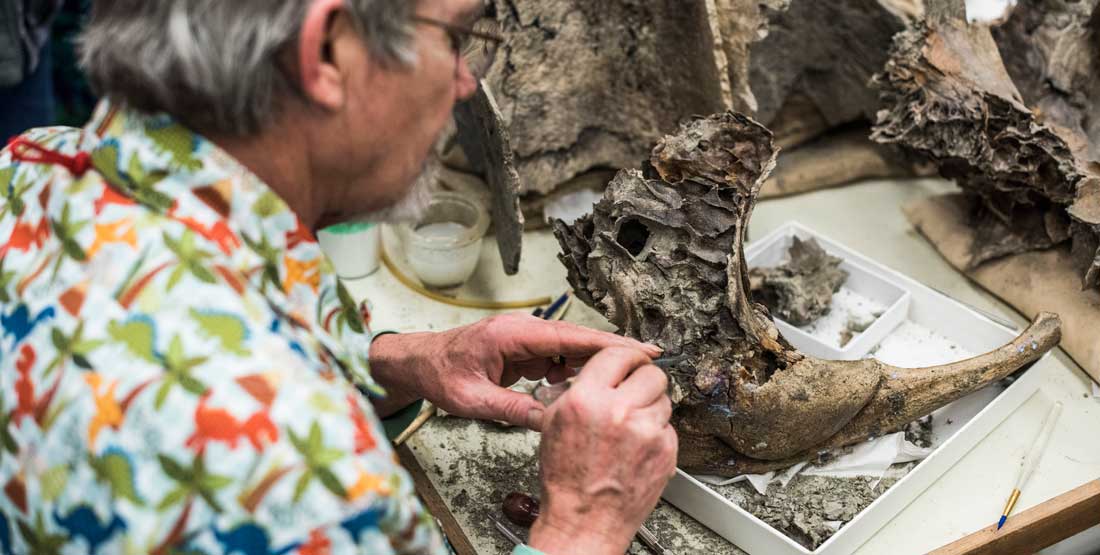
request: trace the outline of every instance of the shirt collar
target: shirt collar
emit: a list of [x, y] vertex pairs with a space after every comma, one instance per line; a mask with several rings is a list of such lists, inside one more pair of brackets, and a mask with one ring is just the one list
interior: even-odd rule
[[153, 210], [180, 222], [215, 243], [222, 252], [253, 273], [252, 281], [276, 309], [309, 330], [336, 356], [347, 361], [356, 383], [377, 391], [366, 370], [369, 335], [351, 298], [337, 280], [314, 235], [268, 185], [213, 142], [189, 130], [167, 114], [144, 114], [104, 99], [82, 133], [81, 150], [91, 152], [94, 167], [112, 184], [123, 188], [129, 196]]
[[233, 231], [251, 245], [262, 257], [292, 249], [302, 243], [316, 243], [314, 236], [281, 198], [257, 176], [212, 142], [185, 127], [167, 114], [144, 114], [105, 99], [98, 106], [93, 117], [84, 129], [84, 140], [93, 143], [85, 146], [95, 150], [97, 161], [107, 160], [136, 191], [136, 199], [156, 210], [173, 210], [212, 225], [215, 220], [224, 220]]

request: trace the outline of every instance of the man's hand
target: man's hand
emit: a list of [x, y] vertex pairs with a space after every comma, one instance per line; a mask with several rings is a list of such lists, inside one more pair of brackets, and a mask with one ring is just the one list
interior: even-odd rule
[[645, 353], [633, 349], [613, 348], [601, 352], [590, 360], [570, 389], [547, 409], [540, 450], [542, 503], [539, 517], [531, 531], [530, 545], [548, 554], [620, 555], [629, 547], [632, 537], [655, 506], [665, 486], [675, 471], [678, 438], [669, 423], [672, 407], [666, 392], [668, 381], [664, 372], [651, 364]]
[[[573, 375], [570, 369], [582, 365], [597, 352], [609, 347], [631, 348], [641, 356], [657, 357], [661, 352], [658, 348], [610, 333], [600, 332], [568, 323], [548, 321], [524, 314], [509, 314], [489, 318], [471, 325], [444, 332], [380, 336], [372, 345], [370, 356], [372, 374], [391, 394], [386, 400], [376, 403], [377, 411], [384, 416], [422, 397], [451, 414], [478, 419], [500, 420], [538, 430], [543, 422], [544, 407], [531, 396], [505, 389], [523, 377], [534, 381], [545, 377], [555, 384]], [[564, 361], [555, 362], [555, 357], [564, 357]]]

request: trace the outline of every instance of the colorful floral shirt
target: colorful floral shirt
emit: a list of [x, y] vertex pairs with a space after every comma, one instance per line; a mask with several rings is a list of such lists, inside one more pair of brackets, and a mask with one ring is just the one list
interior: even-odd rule
[[0, 553], [188, 553], [217, 555], [447, 553], [441, 535], [414, 495], [409, 475], [400, 467], [365, 394], [380, 394], [367, 369], [368, 331], [353, 301], [336, 279], [313, 236], [273, 191], [219, 148], [164, 116], [142, 116], [105, 102], [85, 129], [52, 128], [29, 131], [23, 138], [59, 154], [71, 163], [32, 162], [9, 148], [0, 153], [0, 535]]

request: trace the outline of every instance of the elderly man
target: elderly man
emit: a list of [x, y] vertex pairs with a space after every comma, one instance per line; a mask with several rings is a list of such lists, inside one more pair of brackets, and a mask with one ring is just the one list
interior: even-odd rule
[[[317, 227], [404, 203], [454, 105], [475, 90], [476, 81], [460, 52], [482, 7], [477, 0], [99, 0], [82, 43], [84, 69], [105, 100], [84, 129], [40, 128], [16, 138], [0, 156], [0, 318], [0, 412], [4, 421], [0, 445], [0, 553], [447, 553], [444, 542], [381, 433], [378, 419], [422, 397], [460, 416], [503, 420], [540, 430], [543, 511], [521, 552], [620, 554], [655, 502], [674, 467], [676, 447], [664, 374], [648, 362], [658, 349], [609, 334], [520, 316], [501, 316], [444, 333], [370, 336], [348, 294], [336, 280], [312, 235]], [[504, 388], [519, 378], [566, 377], [560, 357], [585, 366], [569, 392], [546, 410], [529, 397]]]

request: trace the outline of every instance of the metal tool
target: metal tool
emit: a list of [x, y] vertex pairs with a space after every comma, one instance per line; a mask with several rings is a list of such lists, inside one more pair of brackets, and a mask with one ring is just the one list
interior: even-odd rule
[[495, 517], [490, 515], [489, 518], [492, 522], [495, 528], [499, 531], [510, 541], [516, 546], [523, 545], [525, 542], [517, 535], [508, 528], [508, 527]]
[[[647, 528], [643, 525], [637, 532], [636, 537], [646, 548], [656, 555], [676, 555], [662, 546], [656, 536]], [[516, 546], [525, 544], [524, 540], [515, 533], [506, 525], [494, 516], [490, 515], [489, 518], [497, 530]]]
[[[545, 406], [548, 406], [562, 396], [571, 386], [573, 378], [571, 378], [556, 384], [549, 384], [545, 382], [540, 382], [532, 392], [533, 397]], [[679, 355], [654, 359], [651, 364], [655, 365], [663, 370], [667, 370], [689, 359], [689, 355]]]
[[675, 555], [660, 544], [655, 534], [643, 525], [638, 531], [636, 535], [637, 539], [649, 550], [656, 555]]

